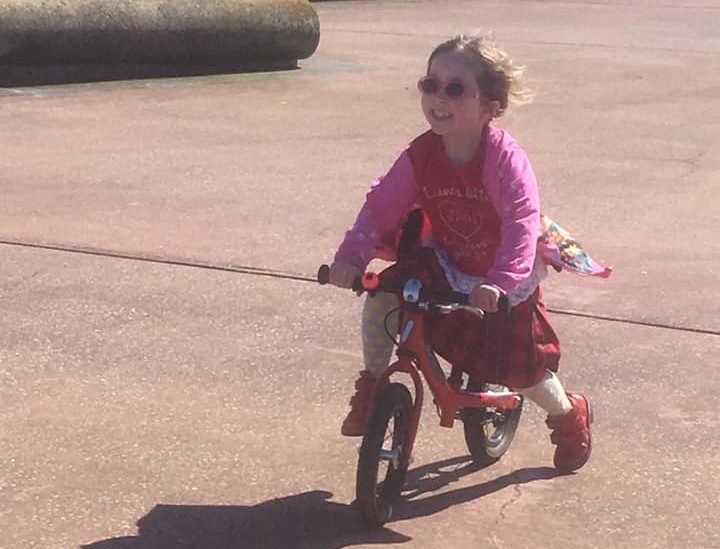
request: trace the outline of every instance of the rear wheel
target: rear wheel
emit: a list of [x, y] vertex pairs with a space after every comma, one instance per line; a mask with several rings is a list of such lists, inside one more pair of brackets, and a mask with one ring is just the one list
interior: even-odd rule
[[[463, 421], [466, 445], [476, 464], [481, 467], [485, 467], [499, 460], [508, 449], [514, 437], [521, 416], [523, 402], [522, 399], [516, 409], [504, 411], [493, 408], [475, 408], [462, 410], [460, 416]], [[507, 387], [483, 385], [481, 391], [491, 390], [495, 392], [510, 391]]]
[[406, 452], [413, 406], [412, 397], [408, 389], [401, 383], [389, 383], [382, 388], [375, 399], [366, 427], [366, 431], [361, 445], [357, 471], [356, 490], [357, 503], [364, 521], [371, 526], [380, 525], [391, 519], [393, 504], [399, 497], [404, 485], [410, 457]]

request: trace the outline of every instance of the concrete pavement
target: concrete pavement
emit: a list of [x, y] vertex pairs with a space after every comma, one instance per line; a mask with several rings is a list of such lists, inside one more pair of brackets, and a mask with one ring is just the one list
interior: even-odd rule
[[[337, 433], [360, 357], [357, 329], [361, 301], [344, 292], [288, 278], [248, 275], [5, 244], [0, 269], [0, 456], [0, 547], [124, 549], [286, 547], [332, 548], [394, 543], [409, 547], [586, 547], [711, 548], [720, 546], [716, 523], [718, 504], [717, 336], [558, 315], [554, 319], [566, 350], [560, 374], [568, 387], [589, 392], [596, 405], [596, 447], [592, 460], [579, 474], [557, 478], [551, 468], [552, 452], [540, 412], [529, 406], [508, 456], [486, 471], [469, 467], [460, 429], [442, 430], [429, 407], [424, 414], [407, 495], [396, 521], [377, 531], [364, 530], [352, 509], [357, 442]], [[550, 307], [720, 332], [718, 215], [720, 43], [714, 26], [720, 7], [710, 2], [475, 2], [459, 1], [315, 3], [322, 24], [320, 49], [298, 71], [0, 90], [0, 241], [101, 249], [310, 275], [327, 260], [354, 216], [371, 179], [386, 169], [408, 140], [425, 128], [414, 87], [430, 48], [448, 35], [469, 28], [493, 29], [512, 54], [525, 65], [537, 100], [501, 120], [528, 150], [542, 186], [543, 210], [573, 232], [596, 258], [617, 268], [608, 282], [555, 275], [545, 286]]]

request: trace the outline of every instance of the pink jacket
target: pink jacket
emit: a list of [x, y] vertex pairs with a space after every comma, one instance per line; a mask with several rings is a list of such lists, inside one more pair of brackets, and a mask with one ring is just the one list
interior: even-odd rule
[[[540, 232], [540, 206], [536, 179], [526, 154], [507, 131], [491, 126], [488, 131], [482, 176], [483, 184], [501, 220], [501, 242], [495, 257], [495, 261], [486, 278], [486, 283], [495, 285], [508, 294], [528, 277], [532, 271]], [[391, 243], [399, 225], [416, 200], [419, 191], [413, 167], [406, 149], [399, 157], [386, 175], [375, 180], [354, 225], [347, 233], [335, 256], [335, 260], [355, 265], [363, 270], [373, 258], [394, 259]]]

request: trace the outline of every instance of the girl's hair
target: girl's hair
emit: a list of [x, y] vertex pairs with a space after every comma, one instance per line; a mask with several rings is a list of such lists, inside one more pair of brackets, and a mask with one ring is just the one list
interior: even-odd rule
[[479, 88], [489, 100], [498, 101], [500, 106], [496, 117], [502, 116], [507, 109], [509, 102], [516, 104], [526, 104], [532, 99], [532, 93], [522, 86], [521, 79], [526, 67], [514, 65], [507, 53], [500, 47], [491, 35], [467, 35], [461, 34], [442, 43], [435, 48], [428, 59], [428, 74], [433, 60], [437, 55], [444, 53], [457, 52], [465, 56], [474, 72]]

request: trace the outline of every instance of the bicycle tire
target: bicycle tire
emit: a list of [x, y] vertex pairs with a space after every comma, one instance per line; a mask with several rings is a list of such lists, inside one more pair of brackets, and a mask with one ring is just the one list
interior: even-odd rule
[[[370, 526], [379, 526], [391, 519], [393, 503], [399, 498], [405, 481], [410, 455], [405, 455], [404, 448], [409, 436], [413, 404], [412, 397], [408, 389], [402, 383], [390, 383], [381, 388], [375, 400], [369, 416], [359, 454], [356, 482], [356, 501], [364, 522]], [[388, 428], [392, 422], [393, 429], [390, 449], [385, 452], [396, 452], [397, 459], [382, 458], [381, 452], [386, 441]], [[378, 482], [381, 461], [387, 461], [388, 467], [382, 481]]]
[[[499, 412], [486, 408], [479, 408], [465, 409], [461, 411], [465, 439], [467, 447], [476, 465], [480, 467], [486, 467], [496, 462], [507, 452], [513, 439], [521, 417], [523, 402], [522, 398], [517, 408], [504, 412]], [[489, 423], [495, 428], [491, 434], [486, 433], [486, 427]], [[495, 420], [489, 420], [489, 415], [493, 416]]]

